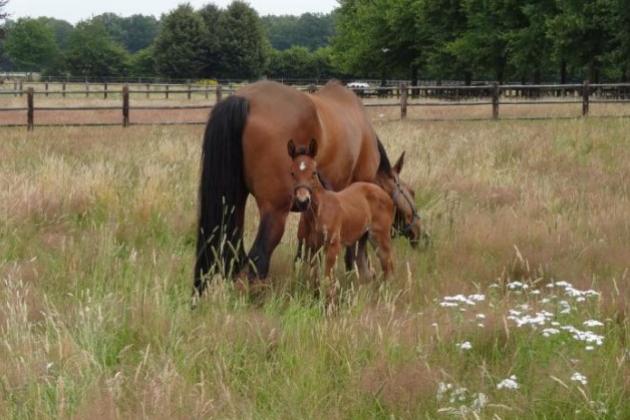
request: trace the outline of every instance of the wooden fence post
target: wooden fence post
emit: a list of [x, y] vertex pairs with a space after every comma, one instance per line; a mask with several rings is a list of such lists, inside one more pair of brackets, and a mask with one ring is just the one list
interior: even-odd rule
[[85, 86], [85, 91], [86, 91], [85, 93], [87, 99], [89, 96], [89, 85], [86, 81]]
[[27, 131], [33, 131], [34, 127], [34, 89], [31, 87], [29, 87], [27, 93]]
[[149, 99], [150, 97], [150, 84], [146, 84], [146, 98]]
[[205, 86], [205, 99], [208, 99], [209, 95], [209, 86], [207, 83]]
[[192, 99], [191, 98], [191, 84], [188, 84], [187, 97], [188, 100]]
[[408, 88], [406, 83], [401, 83], [400, 86], [400, 101], [401, 119], [405, 119], [407, 115], [407, 106], [408, 92]]
[[20, 97], [22, 97], [24, 93], [23, 86], [23, 82], [21, 79], [19, 82], [19, 93]]
[[496, 120], [497, 119], [499, 118], [499, 86], [497, 82], [493, 82], [492, 99], [492, 118]]
[[123, 98], [123, 106], [122, 110], [123, 118], [123, 127], [128, 127], [130, 122], [129, 113], [129, 89], [128, 85], [124, 85], [123, 88], [122, 92]]
[[64, 81], [62, 84], [62, 97], [65, 98], [66, 96], [66, 84]]
[[50, 95], [48, 94], [49, 88], [49, 84], [47, 81], [45, 84], [45, 96], [47, 97]]
[[167, 85], [169, 84], [165, 85], [165, 99], [168, 99], [169, 97], [169, 85]]
[[13, 89], [14, 91], [14, 96], [17, 97], [18, 95], [18, 82], [16, 81], [15, 80]]
[[583, 117], [588, 116], [589, 110], [589, 93], [590, 95], [589, 88], [589, 84], [590, 84], [588, 80], [583, 81], [582, 92], [582, 97], [583, 101], [582, 106], [582, 115]]
[[222, 86], [219, 84], [217, 84], [216, 89], [216, 103], [219, 103], [222, 99]]
[[104, 83], [104, 85], [103, 98], [106, 99], [108, 98], [108, 84], [106, 83]]

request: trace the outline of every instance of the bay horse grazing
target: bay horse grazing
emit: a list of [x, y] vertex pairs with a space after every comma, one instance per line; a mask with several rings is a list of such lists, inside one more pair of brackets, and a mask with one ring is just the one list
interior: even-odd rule
[[306, 246], [308, 258], [313, 258], [323, 247], [325, 260], [325, 276], [330, 278], [338, 256], [342, 246], [350, 247], [357, 246], [356, 257], [360, 277], [367, 278], [369, 273], [366, 244], [368, 240], [375, 245], [385, 279], [393, 272], [393, 265], [391, 243], [391, 231], [394, 218], [394, 204], [389, 195], [380, 187], [372, 183], [361, 182], [353, 183], [339, 192], [326, 190], [322, 184], [319, 177], [315, 157], [317, 153], [317, 143], [313, 139], [306, 149], [298, 148], [291, 139], [288, 143], [288, 154], [293, 160], [291, 174], [294, 180], [293, 188], [295, 200], [305, 207], [300, 219], [299, 238]]
[[[241, 88], [233, 95], [216, 104], [211, 113], [204, 135], [201, 162], [201, 179], [199, 189], [199, 219], [197, 235], [197, 257], [194, 272], [194, 289], [198, 296], [204, 291], [207, 276], [217, 272], [225, 275], [247, 272], [250, 281], [267, 278], [271, 255], [283, 236], [286, 219], [290, 211], [301, 211], [293, 200], [292, 179], [289, 172], [291, 160], [287, 153], [287, 140], [293, 139], [297, 147], [306, 147], [313, 138], [318, 142], [318, 152], [315, 158], [319, 172], [332, 190], [339, 191], [355, 181], [376, 182], [391, 196], [405, 224], [405, 233], [414, 244], [420, 238], [421, 228], [410, 192], [401, 183], [371, 125], [361, 102], [353, 93], [337, 82], [329, 82], [316, 94], [307, 94], [290, 87], [270, 81], [260, 81]], [[259, 211], [260, 221], [257, 233], [250, 251], [246, 255], [242, 241], [246, 200], [250, 193], [254, 198]], [[348, 252], [346, 262], [351, 268], [354, 264], [352, 252]]]

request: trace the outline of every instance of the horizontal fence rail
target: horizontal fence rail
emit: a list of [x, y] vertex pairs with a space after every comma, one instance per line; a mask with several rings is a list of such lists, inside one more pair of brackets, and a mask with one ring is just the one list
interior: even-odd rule
[[[400, 108], [400, 119], [406, 119], [409, 107], [490, 107], [492, 119], [500, 119], [500, 106], [543, 105], [561, 105], [582, 104], [581, 116], [589, 116], [590, 104], [630, 104], [630, 83], [606, 84], [590, 84], [587, 80], [583, 84], [553, 85], [501, 85], [497, 84], [473, 86], [452, 85], [446, 86], [409, 86], [406, 82], [395, 86], [356, 88], [352, 90], [361, 98], [374, 100], [378, 102], [364, 102], [365, 108]], [[134, 111], [211, 110], [213, 105], [209, 103], [184, 105], [131, 105], [131, 95], [143, 95], [147, 98], [163, 95], [163, 99], [169, 99], [169, 95], [184, 94], [190, 100], [194, 94], [202, 94], [206, 100], [212, 95], [216, 103], [222, 100], [224, 96], [234, 93], [234, 88], [220, 85], [210, 86], [176, 85], [124, 85], [119, 89], [106, 83], [101, 85], [103, 89], [97, 90], [87, 84], [83, 90], [68, 90], [64, 82], [61, 89], [51, 91], [46, 81], [45, 89], [36, 91], [32, 85], [26, 88], [16, 82], [15, 90], [0, 90], [0, 100], [5, 96], [26, 96], [26, 106], [0, 107], [0, 113], [19, 112], [26, 112], [26, 124], [13, 123], [0, 125], [6, 127], [25, 126], [30, 132], [36, 125], [36, 113], [43, 112], [120, 111], [120, 123], [106, 122], [37, 124], [41, 126], [120, 126], [127, 127], [133, 125], [184, 125], [205, 124], [207, 120], [199, 121], [181, 121], [133, 122], [132, 117]], [[36, 96], [60, 95], [64, 97], [71, 95], [82, 95], [111, 100], [115, 95], [121, 99], [121, 105], [55, 106], [36, 106]], [[312, 84], [305, 86], [298, 86], [300, 90], [312, 93], [322, 87]]]

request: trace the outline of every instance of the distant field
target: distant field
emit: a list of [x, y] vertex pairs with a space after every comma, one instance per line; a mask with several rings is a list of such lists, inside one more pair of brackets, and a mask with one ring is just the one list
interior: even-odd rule
[[[339, 313], [330, 317], [294, 268], [296, 214], [291, 217], [288, 230], [272, 261], [269, 293], [250, 302], [224, 282], [214, 283], [198, 309], [190, 311], [199, 156], [202, 127], [65, 128], [0, 129], [0, 418], [338, 418], [615, 418], [627, 418], [630, 411], [630, 326], [627, 316], [630, 291], [630, 119], [596, 119], [556, 121], [440, 122], [394, 121], [397, 109], [369, 110], [392, 159], [406, 149], [407, 163], [402, 175], [416, 190], [416, 201], [434, 238], [431, 247], [413, 251], [404, 240], [395, 240], [396, 277], [385, 284], [362, 284], [339, 270], [343, 290]], [[255, 206], [249, 202], [246, 241], [251, 243], [257, 222]], [[520, 112], [541, 112], [529, 106]]]

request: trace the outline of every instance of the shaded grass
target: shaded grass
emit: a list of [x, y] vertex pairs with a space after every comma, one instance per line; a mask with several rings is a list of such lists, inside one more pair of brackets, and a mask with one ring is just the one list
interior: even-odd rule
[[[623, 120], [588, 120], [567, 122], [377, 123], [376, 128], [393, 158], [407, 149], [403, 178], [417, 190], [417, 201], [434, 238], [432, 246], [418, 253], [398, 238], [395, 242], [397, 276], [388, 283], [360, 285], [350, 276], [344, 279], [340, 310], [331, 318], [294, 268], [296, 216], [292, 216], [285, 236], [272, 261], [271, 290], [257, 300], [248, 301], [233, 291], [231, 283], [215, 282], [197, 310], [189, 310], [201, 128], [39, 129], [28, 135], [21, 130], [4, 130], [0, 151], [0, 416], [11, 418], [210, 418], [433, 418], [445, 415], [515, 418], [621, 418], [628, 413], [629, 382], [627, 301], [630, 252], [630, 192], [626, 180], [630, 174], [630, 122]], [[601, 319], [604, 344], [590, 352], [566, 334], [542, 338], [540, 328], [518, 327], [506, 315], [526, 302], [532, 310], [550, 310], [561, 324], [579, 327], [585, 319]], [[562, 315], [557, 302], [565, 297], [544, 287], [551, 279], [571, 281], [577, 288], [599, 290], [602, 296], [583, 303], [571, 302], [572, 312]], [[439, 306], [444, 295], [483, 293], [487, 299], [464, 311]], [[248, 203], [246, 242], [250, 244], [257, 224], [255, 207]], [[440, 382], [466, 389], [461, 397], [437, 396]], [[511, 292], [505, 285], [518, 279], [542, 294]], [[497, 390], [497, 383], [513, 374], [518, 377], [519, 390]], [[589, 378], [584, 386], [569, 380], [575, 370]], [[480, 392], [489, 400], [483, 408], [472, 408]], [[469, 352], [457, 348], [464, 340], [472, 343]]]

